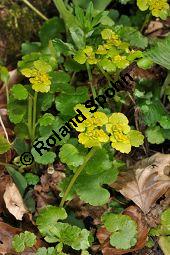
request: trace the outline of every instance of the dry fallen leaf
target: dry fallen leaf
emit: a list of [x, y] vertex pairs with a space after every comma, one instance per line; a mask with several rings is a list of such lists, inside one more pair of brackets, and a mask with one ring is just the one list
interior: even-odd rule
[[14, 215], [17, 220], [22, 220], [23, 215], [27, 212], [27, 210], [23, 202], [23, 200], [15, 184], [13, 183], [6, 185], [6, 190], [4, 194], [4, 199], [6, 206], [6, 207], [11, 214]]
[[102, 226], [97, 232], [97, 238], [98, 238], [101, 245], [101, 247], [103, 255], [120, 255], [128, 253], [133, 251], [137, 251], [141, 249], [145, 246], [147, 239], [149, 229], [145, 220], [144, 214], [141, 211], [137, 206], [130, 206], [122, 213], [129, 216], [135, 221], [136, 221], [138, 227], [137, 242], [134, 248], [127, 250], [125, 250], [117, 249], [111, 246], [110, 243], [109, 238], [110, 240], [110, 235], [106, 228]]
[[151, 157], [144, 160], [139, 161], [137, 164], [126, 171], [121, 173], [116, 183], [110, 185], [117, 190], [123, 195], [127, 198], [132, 200], [135, 204], [139, 206], [146, 215], [149, 212], [154, 203], [163, 195], [164, 195], [170, 186], [170, 154], [165, 154], [157, 153]]
[[0, 223], [0, 254], [4, 255], [10, 252], [11, 252], [12, 246], [12, 240], [13, 236], [20, 233], [21, 231], [21, 229], [19, 229], [12, 227], [9, 225], [5, 223], [1, 222]]

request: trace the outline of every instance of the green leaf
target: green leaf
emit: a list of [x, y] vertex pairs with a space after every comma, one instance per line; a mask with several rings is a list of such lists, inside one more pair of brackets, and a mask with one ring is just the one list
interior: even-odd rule
[[54, 247], [49, 247], [48, 249], [44, 247], [40, 248], [39, 248], [36, 253], [35, 255], [56, 255], [56, 252]]
[[10, 100], [8, 106], [8, 110], [9, 118], [12, 123], [17, 124], [21, 122], [22, 122], [23, 119], [25, 115], [27, 110], [27, 106], [24, 101], [17, 101], [10, 97]]
[[3, 66], [0, 66], [0, 80], [5, 83], [7, 84], [9, 80], [10, 76], [7, 68]]
[[61, 148], [59, 154], [60, 159], [62, 163], [66, 163], [69, 166], [77, 167], [83, 164], [84, 160], [84, 158], [80, 153], [76, 147], [70, 144], [64, 144]]
[[162, 116], [160, 120], [159, 121], [160, 125], [165, 129], [170, 129], [170, 116]]
[[72, 226], [67, 223], [63, 223], [59, 222], [49, 228], [49, 233], [45, 238], [46, 241], [49, 242], [59, 242], [72, 247], [73, 249], [78, 250], [85, 250], [89, 248], [91, 243], [90, 242], [90, 233], [88, 230], [84, 229], [80, 229], [80, 228], [76, 226]]
[[33, 189], [29, 189], [29, 191], [25, 194], [24, 199], [24, 203], [28, 209], [31, 213], [34, 213], [36, 208], [36, 203], [34, 194], [34, 190]]
[[146, 136], [148, 140], [151, 144], [160, 144], [164, 142], [165, 140], [165, 138], [163, 134], [162, 128], [159, 126], [154, 126], [156, 127], [151, 127], [146, 130]]
[[33, 148], [32, 148], [31, 152], [35, 160], [35, 162], [37, 162], [39, 164], [46, 165], [51, 164], [55, 161], [56, 157], [56, 154], [53, 152], [49, 151], [45, 151], [42, 156]]
[[137, 29], [133, 27], [123, 26], [118, 26], [116, 29], [118, 34], [122, 40], [130, 43], [130, 45], [138, 48], [145, 49], [148, 45], [148, 38], [142, 35]]
[[52, 125], [54, 123], [55, 119], [55, 117], [50, 113], [46, 113], [39, 119], [38, 123], [39, 121], [40, 126], [45, 126]]
[[16, 235], [13, 237], [12, 244], [13, 249], [17, 252], [23, 252], [26, 248], [31, 247], [33, 247], [35, 245], [36, 241], [36, 236], [34, 235], [35, 234], [28, 231], [26, 231], [18, 235]]
[[143, 57], [143, 58], [137, 61], [137, 63], [138, 67], [144, 69], [148, 69], [152, 67], [153, 65], [153, 64], [152, 60], [148, 57]]
[[156, 124], [161, 118], [162, 116], [166, 115], [166, 112], [164, 107], [160, 100], [153, 100], [147, 104], [146, 103], [141, 106], [141, 111], [142, 111], [145, 124], [149, 125], [147, 126], [152, 126]]
[[15, 99], [20, 100], [26, 100], [28, 96], [28, 92], [26, 88], [21, 84], [18, 84], [14, 85], [10, 91]]
[[116, 169], [108, 169], [108, 171], [105, 171], [101, 173], [93, 175], [89, 175], [85, 174], [79, 176], [74, 187], [75, 190], [80, 199], [91, 205], [96, 206], [101, 206], [105, 204], [109, 201], [110, 195], [110, 193], [103, 186], [103, 184], [108, 184], [112, 183], [117, 180], [118, 170]]
[[53, 227], [56, 223], [59, 220], [63, 220], [67, 218], [67, 214], [64, 208], [61, 208], [50, 205], [49, 205], [41, 209], [41, 210], [37, 218], [36, 223], [39, 229], [39, 230], [44, 237], [48, 232], [49, 228], [53, 228]]
[[74, 56], [74, 60], [80, 64], [85, 64], [85, 63], [87, 59], [86, 55], [85, 54], [82, 50], [80, 50], [76, 52]]
[[62, 93], [57, 97], [55, 102], [56, 106], [56, 109], [60, 111], [62, 115], [64, 115], [68, 117], [70, 116], [71, 117], [75, 115], [76, 115], [74, 109], [75, 105], [85, 102], [88, 98], [88, 88], [86, 87], [80, 87], [75, 90], [75, 92], [73, 89], [72, 93]]
[[34, 52], [37, 52], [41, 50], [41, 43], [39, 42], [24, 42], [26, 43], [22, 43], [21, 47], [21, 51], [22, 55], [32, 54], [30, 53]]
[[161, 234], [164, 235], [170, 235], [170, 208], [169, 208], [163, 212], [161, 216]]
[[14, 169], [14, 168], [10, 166], [6, 166], [6, 169], [12, 178], [14, 182], [19, 190], [20, 194], [23, 196], [24, 193], [26, 188], [27, 188], [27, 182], [24, 176], [19, 172]]
[[110, 239], [110, 244], [118, 249], [121, 249], [126, 250], [134, 246], [136, 246], [135, 245], [137, 241], [137, 225], [135, 221], [130, 218], [132, 217], [125, 215], [118, 214], [120, 215], [109, 213], [111, 214], [106, 214], [103, 216], [102, 217], [102, 221], [104, 224], [107, 230], [112, 233]]
[[7, 140], [2, 136], [0, 136], [0, 154], [4, 154], [5, 153], [9, 150], [10, 150], [11, 146]]
[[42, 111], [46, 111], [51, 107], [54, 100], [54, 95], [53, 95], [49, 93], [44, 93], [40, 95], [42, 96], [40, 97], [38, 97], [38, 104], [41, 108]]
[[23, 154], [25, 152], [29, 151], [29, 146], [23, 139], [16, 137], [16, 138], [13, 143], [13, 147], [17, 153], [19, 155]]
[[71, 35], [71, 36], [77, 48], [80, 49], [85, 47], [85, 43], [84, 38], [85, 36], [83, 31], [80, 27], [76, 26], [72, 27], [70, 27], [70, 30], [69, 28]]
[[43, 47], [47, 46], [49, 41], [59, 36], [59, 33], [63, 32], [65, 28], [64, 29], [64, 25], [63, 20], [57, 17], [54, 17], [45, 22], [42, 26], [39, 32], [39, 36], [42, 43]]
[[110, 169], [110, 171], [112, 166], [113, 168], [113, 162], [111, 161], [107, 152], [104, 148], [97, 150], [95, 154], [91, 159], [86, 165], [84, 169], [85, 172], [90, 175], [93, 175], [101, 173]]
[[31, 173], [27, 173], [25, 174], [25, 178], [26, 180], [28, 185], [36, 185], [39, 181], [40, 180], [38, 176]]
[[62, 53], [67, 56], [68, 55], [74, 54], [73, 53], [75, 50], [72, 44], [68, 43], [65, 43], [61, 40], [57, 38], [53, 40], [52, 40], [54, 47], [57, 53], [58, 52]]
[[151, 58], [153, 62], [158, 64], [170, 70], [170, 36], [166, 37], [168, 38], [163, 39], [156, 43], [156, 46], [152, 47], [147, 53], [147, 55]]

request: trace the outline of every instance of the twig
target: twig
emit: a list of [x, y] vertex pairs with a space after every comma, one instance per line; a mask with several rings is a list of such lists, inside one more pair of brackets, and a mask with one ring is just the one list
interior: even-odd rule
[[39, 16], [46, 21], [49, 19], [36, 8], [27, 0], [21, 0], [31, 9]]
[[9, 144], [10, 144], [10, 143], [7, 131], [4, 124], [0, 113], [0, 123], [3, 129], [7, 140]]

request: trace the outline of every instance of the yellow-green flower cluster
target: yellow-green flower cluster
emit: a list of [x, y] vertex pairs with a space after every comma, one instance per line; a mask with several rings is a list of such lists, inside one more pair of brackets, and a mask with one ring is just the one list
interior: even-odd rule
[[101, 112], [95, 112], [92, 116], [84, 106], [77, 105], [75, 109], [79, 108], [83, 113], [86, 118], [86, 120], [79, 124], [75, 129], [80, 133], [78, 137], [80, 143], [84, 145], [87, 148], [96, 147], [101, 147], [103, 143], [111, 142], [112, 147], [117, 150], [123, 153], [129, 153], [132, 146], [138, 147], [143, 144], [144, 137], [140, 132], [135, 130], [131, 130], [130, 126], [127, 124], [129, 123], [127, 118], [124, 114], [120, 113], [113, 113], [109, 118], [105, 113]]
[[52, 70], [51, 66], [44, 61], [42, 60], [36, 60], [38, 61], [34, 61], [33, 66], [32, 68], [26, 68], [21, 70], [21, 73], [25, 76], [31, 79], [29, 79], [29, 80], [32, 85], [32, 89], [38, 92], [46, 93], [50, 91], [50, 87], [51, 83], [49, 74], [47, 73], [50, 72]]
[[140, 10], [143, 11], [147, 10], [148, 8], [152, 13], [152, 15], [156, 17], [160, 17], [162, 19], [166, 19], [168, 15], [169, 9], [169, 5], [167, 0], [137, 0], [137, 4]]
[[110, 29], [104, 29], [101, 33], [102, 38], [103, 40], [103, 44], [97, 45], [99, 46], [95, 49], [91, 46], [87, 46], [83, 49], [78, 51], [74, 56], [74, 60], [81, 64], [87, 63], [91, 65], [97, 64], [105, 70], [109, 72], [115, 72], [117, 68], [118, 69], [123, 69], [130, 65], [130, 63], [134, 61], [134, 59], [142, 57], [142, 52], [140, 51], [136, 51], [132, 50], [132, 52], [129, 48], [129, 44], [120, 40], [119, 36], [113, 31]]

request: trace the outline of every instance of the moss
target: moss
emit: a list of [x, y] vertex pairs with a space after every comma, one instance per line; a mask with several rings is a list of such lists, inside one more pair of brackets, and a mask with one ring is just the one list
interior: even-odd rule
[[[21, 1], [17, 1], [13, 0], [1, 0], [0, 7], [0, 29], [1, 33], [0, 34], [0, 59], [6, 64], [14, 64], [20, 56], [20, 50], [22, 42], [33, 40], [38, 40], [38, 31], [40, 27], [43, 22], [44, 21], [40, 18]], [[31, 3], [46, 15], [48, 11], [51, 0], [47, 1], [41, 0], [35, 1], [37, 0], [30, 0]]]

